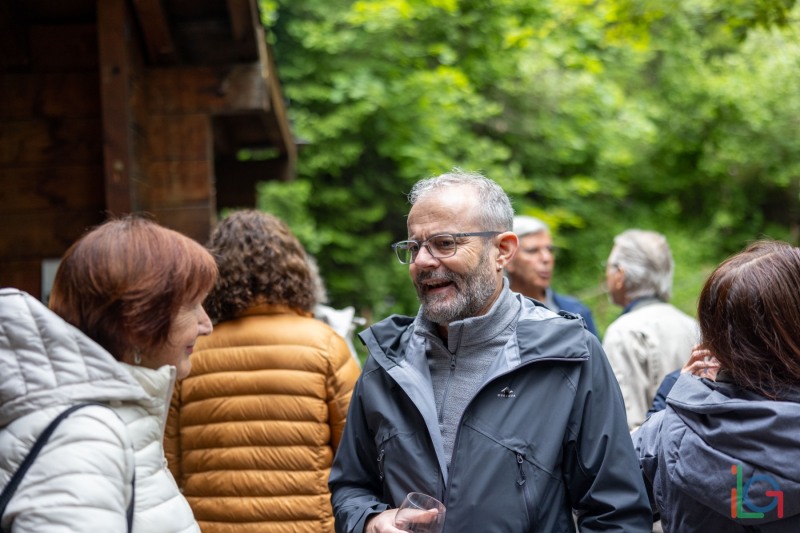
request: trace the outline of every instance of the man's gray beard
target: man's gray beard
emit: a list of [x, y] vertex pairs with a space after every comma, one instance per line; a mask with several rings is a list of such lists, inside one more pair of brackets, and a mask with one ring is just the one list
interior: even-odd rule
[[446, 325], [457, 320], [461, 320], [475, 316], [485, 305], [496, 289], [496, 280], [489, 264], [489, 252], [485, 250], [478, 265], [471, 271], [465, 274], [456, 274], [450, 271], [446, 271], [443, 277], [457, 285], [459, 289], [451, 302], [439, 302], [445, 297], [424, 297], [417, 291], [422, 307], [423, 317], [432, 322], [441, 325]]

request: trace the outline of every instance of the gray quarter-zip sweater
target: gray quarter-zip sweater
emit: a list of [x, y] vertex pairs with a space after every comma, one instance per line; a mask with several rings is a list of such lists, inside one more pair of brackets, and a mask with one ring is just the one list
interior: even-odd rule
[[417, 316], [415, 333], [424, 337], [439, 425], [447, 464], [449, 469], [458, 424], [466, 407], [480, 387], [491, 364], [512, 336], [521, 310], [521, 304], [509, 289], [507, 280], [504, 280], [503, 290], [487, 314], [453, 322], [449, 326], [449, 334], [446, 343], [438, 334], [437, 325], [424, 318], [421, 309]]

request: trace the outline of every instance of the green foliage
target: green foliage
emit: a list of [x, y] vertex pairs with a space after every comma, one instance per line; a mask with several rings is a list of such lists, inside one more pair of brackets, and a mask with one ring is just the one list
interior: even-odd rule
[[796, 21], [800, 15], [792, 0], [678, 0], [667, 3], [650, 0], [493, 0], [261, 0], [262, 21], [268, 24], [295, 135], [310, 142], [300, 151], [297, 182], [265, 184], [260, 190], [260, 206], [285, 218], [318, 261], [334, 305], [355, 305], [370, 320], [395, 312], [415, 313], [417, 303], [405, 268], [395, 260], [388, 245], [405, 237], [406, 194], [416, 180], [457, 167], [484, 172], [506, 188], [519, 211], [544, 218], [553, 227], [561, 250], [555, 288], [581, 296], [596, 313], [601, 329], [618, 314], [601, 289], [602, 268], [615, 234], [631, 226], [656, 230], [668, 235], [677, 264], [673, 302], [691, 314], [704, 278], [719, 261], [761, 235], [797, 242], [800, 232], [800, 147], [795, 130], [800, 118], [800, 49]]

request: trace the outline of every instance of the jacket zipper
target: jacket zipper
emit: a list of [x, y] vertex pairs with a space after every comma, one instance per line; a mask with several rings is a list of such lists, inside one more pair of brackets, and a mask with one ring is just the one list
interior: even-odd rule
[[450, 369], [448, 378], [437, 417], [439, 424], [443, 424], [443, 410], [447, 400], [449, 394], [449, 390], [453, 379], [456, 366], [456, 356], [453, 354], [451, 354], [450, 363]]
[[534, 508], [529, 488], [526, 484], [527, 479], [524, 471], [525, 455], [519, 452], [516, 452], [516, 460], [518, 467], [519, 476], [516, 482], [521, 489], [524, 504], [528, 517], [529, 523], [534, 524], [533, 512]]

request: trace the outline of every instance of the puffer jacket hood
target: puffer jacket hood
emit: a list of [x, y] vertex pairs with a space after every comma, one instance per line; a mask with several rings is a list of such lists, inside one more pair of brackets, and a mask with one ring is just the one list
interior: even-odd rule
[[[689, 510], [706, 515], [706, 520], [717, 519], [733, 527], [734, 521], [746, 526], [759, 526], [764, 531], [796, 531], [800, 524], [800, 448], [797, 444], [800, 390], [793, 391], [782, 401], [773, 401], [751, 392], [745, 391], [726, 381], [722, 372], [715, 383], [688, 375], [681, 375], [667, 398], [667, 409], [653, 415], [639, 431], [633, 433], [634, 442], [641, 458], [645, 475], [654, 480], [657, 503], [666, 509], [664, 517], [674, 531], [686, 531], [682, 516], [691, 521]], [[779, 511], [774, 495], [766, 495], [767, 491], [782, 491], [782, 517], [778, 517]], [[768, 512], [757, 512], [772, 506]], [[660, 455], [662, 460], [653, 460]]]
[[113, 400], [146, 400], [148, 395], [123, 367], [104, 349], [78, 329], [61, 319], [35, 298], [19, 290], [6, 288], [0, 290], [0, 296], [3, 300], [0, 306], [0, 373], [4, 378], [0, 381], [0, 427], [32, 412], [55, 405], [65, 405], [86, 401], [106, 402]]

